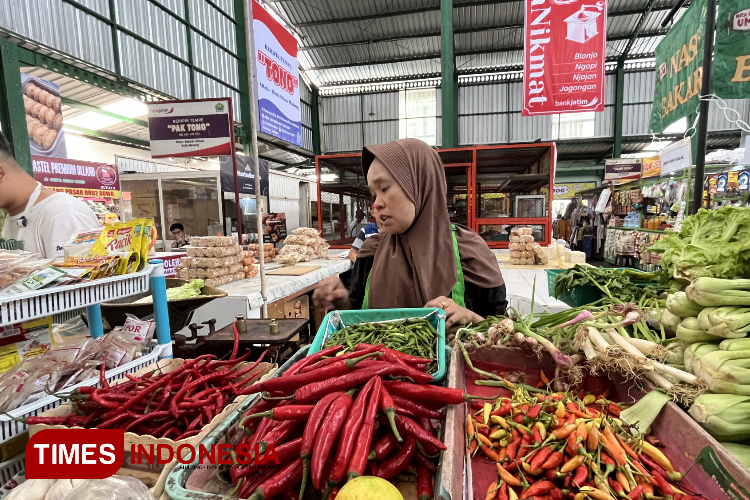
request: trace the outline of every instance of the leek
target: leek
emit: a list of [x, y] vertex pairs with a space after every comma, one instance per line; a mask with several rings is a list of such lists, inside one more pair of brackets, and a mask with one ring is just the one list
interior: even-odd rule
[[745, 468], [750, 470], [750, 446], [745, 445], [736, 443], [722, 442], [721, 445]]
[[622, 420], [631, 425], [638, 425], [640, 432], [645, 432], [653, 423], [663, 408], [671, 399], [669, 395], [659, 390], [653, 390], [647, 394], [637, 403], [621, 412], [620, 417]]

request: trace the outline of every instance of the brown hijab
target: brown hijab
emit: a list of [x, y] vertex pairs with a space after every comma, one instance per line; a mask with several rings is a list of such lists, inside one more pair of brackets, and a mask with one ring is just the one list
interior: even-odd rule
[[[365, 177], [373, 160], [378, 158], [414, 204], [416, 216], [410, 228], [403, 234], [381, 233], [366, 240], [359, 253], [359, 257], [375, 256], [370, 276], [369, 308], [421, 308], [429, 301], [440, 296], [448, 296], [458, 279], [446, 195], [447, 188], [443, 164], [436, 151], [422, 141], [415, 139], [406, 139], [364, 148], [362, 154], [362, 164]], [[460, 258], [465, 281], [482, 288], [494, 288], [504, 283], [495, 257], [486, 244], [476, 233], [465, 227], [456, 224]]]

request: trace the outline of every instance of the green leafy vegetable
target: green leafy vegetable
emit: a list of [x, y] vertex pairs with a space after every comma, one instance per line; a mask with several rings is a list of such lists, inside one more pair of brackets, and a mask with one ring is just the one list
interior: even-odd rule
[[[182, 299], [196, 297], [201, 295], [201, 290], [204, 285], [204, 281], [201, 279], [195, 279], [184, 285], [167, 289], [166, 294], [168, 300]], [[152, 295], [145, 296], [134, 303], [138, 304], [147, 303], [152, 303]]]
[[577, 286], [592, 286], [600, 289], [611, 302], [632, 302], [642, 304], [645, 300], [657, 298], [662, 289], [652, 286], [639, 286], [632, 280], [647, 281], [656, 277], [655, 273], [643, 273], [611, 268], [600, 268], [578, 265], [557, 275], [554, 282], [554, 291], [557, 298], [567, 289], [571, 289]]
[[715, 210], [700, 209], [697, 214], [685, 218], [682, 223], [680, 232], [669, 235], [648, 248], [651, 252], [662, 253], [661, 267], [674, 279], [691, 280], [701, 277], [733, 278], [750, 278], [750, 212], [750, 208], [726, 206]]

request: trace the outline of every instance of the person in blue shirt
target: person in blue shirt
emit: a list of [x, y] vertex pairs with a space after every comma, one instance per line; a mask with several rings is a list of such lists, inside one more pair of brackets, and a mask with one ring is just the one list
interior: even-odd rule
[[380, 226], [377, 224], [381, 221], [378, 216], [378, 211], [372, 206], [370, 211], [372, 219], [376, 221], [369, 224], [360, 230], [349, 252], [348, 257], [353, 263], [356, 259], [359, 251], [366, 239], [380, 232]]

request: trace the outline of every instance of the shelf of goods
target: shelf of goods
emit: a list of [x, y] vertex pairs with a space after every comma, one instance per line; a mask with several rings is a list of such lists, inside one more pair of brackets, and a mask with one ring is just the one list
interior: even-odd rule
[[[149, 352], [125, 364], [104, 373], [108, 383], [121, 378], [155, 362], [159, 359], [172, 358], [163, 264], [161, 260], [152, 260], [142, 271], [93, 281], [80, 284], [63, 286], [8, 296], [0, 299], [0, 327], [12, 325], [66, 312], [86, 308], [91, 336], [95, 339], [104, 335], [100, 304], [109, 301], [151, 291], [153, 297], [157, 344], [152, 347]], [[16, 438], [27, 430], [26, 424], [16, 420], [38, 415], [61, 404], [60, 398], [49, 395], [0, 415], [0, 445]], [[23, 469], [24, 459], [22, 454], [0, 464], [0, 484], [4, 484]], [[68, 391], [78, 387], [91, 386], [98, 387], [101, 381], [98, 376], [64, 389]]]

